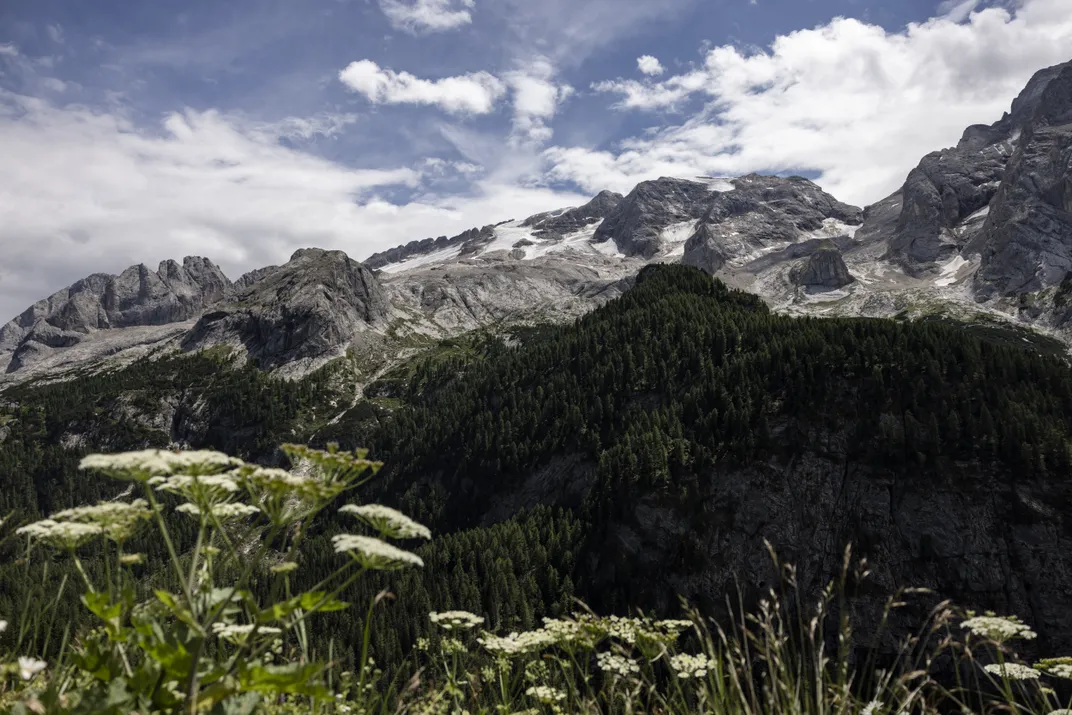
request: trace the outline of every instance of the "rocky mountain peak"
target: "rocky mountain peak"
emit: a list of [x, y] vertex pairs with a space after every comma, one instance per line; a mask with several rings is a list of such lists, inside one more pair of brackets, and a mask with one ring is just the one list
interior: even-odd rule
[[672, 224], [699, 219], [705, 212], [712, 193], [707, 183], [690, 180], [663, 177], [655, 180], [642, 182], [614, 206], [597, 229], [594, 238], [596, 242], [613, 240], [621, 252], [627, 256], [637, 256], [650, 259], [664, 246], [659, 232]]

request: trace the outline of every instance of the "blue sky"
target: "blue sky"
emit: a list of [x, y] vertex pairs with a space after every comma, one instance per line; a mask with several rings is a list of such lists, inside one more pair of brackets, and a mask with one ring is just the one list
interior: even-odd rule
[[605, 187], [625, 192], [639, 181], [661, 175], [805, 173], [843, 200], [864, 205], [894, 191], [923, 153], [955, 143], [966, 124], [996, 121], [1034, 70], [1071, 58], [1072, 6], [1065, 0], [563, 0], [146, 0], [5, 0], [0, 7], [0, 154], [9, 158], [0, 180], [0, 311], [9, 315], [85, 274], [192, 254], [208, 255], [231, 274], [284, 260], [299, 246], [342, 248], [356, 258], [398, 243], [575, 204]]

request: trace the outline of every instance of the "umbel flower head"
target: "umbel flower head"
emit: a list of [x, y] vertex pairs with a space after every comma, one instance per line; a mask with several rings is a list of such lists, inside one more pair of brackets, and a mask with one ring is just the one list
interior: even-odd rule
[[172, 451], [152, 449], [112, 454], [91, 454], [82, 459], [79, 465], [80, 469], [99, 471], [113, 478], [130, 481], [146, 481], [154, 476], [166, 476], [181, 474], [195, 476], [217, 474], [242, 465], [243, 461], [218, 452], [207, 450], [183, 451]]
[[379, 532], [385, 538], [406, 539], [416, 538], [431, 539], [431, 533], [429, 529], [398, 511], [389, 507], [376, 504], [356, 505], [350, 505], [342, 506], [338, 511], [350, 514]]
[[1024, 665], [1013, 663], [1008, 663], [1004, 664], [991, 664], [984, 667], [985, 671], [993, 675], [1014, 680], [1029, 680], [1038, 679], [1041, 674], [1038, 670]]
[[[254, 506], [242, 503], [225, 503], [212, 506], [208, 512], [213, 517], [220, 522], [236, 520], [259, 513], [259, 509]], [[192, 503], [186, 503], [175, 508], [177, 512], [185, 513], [199, 519], [203, 512], [198, 506]]]
[[52, 515], [52, 520], [96, 525], [100, 527], [105, 537], [116, 543], [122, 543], [132, 536], [141, 521], [149, 519], [152, 514], [145, 500], [137, 499], [129, 503], [119, 502], [101, 502], [94, 506], [85, 506], [63, 510]]
[[997, 643], [1002, 643], [1015, 638], [1032, 639], [1036, 638], [1036, 634], [1016, 616], [997, 616], [991, 611], [982, 616], [975, 616], [973, 612], [968, 611], [969, 618], [962, 622], [962, 628], [969, 630], [976, 635], [987, 638]]
[[284, 526], [314, 514], [347, 488], [346, 483], [325, 481], [314, 476], [304, 476], [276, 468], [265, 468], [248, 466], [238, 470], [238, 480], [249, 495], [250, 499], [275, 526]]
[[239, 487], [232, 475], [224, 474], [213, 474], [211, 475], [176, 475], [165, 478], [154, 479], [156, 489], [182, 496], [202, 510], [209, 511], [214, 507], [230, 500]]
[[423, 567], [423, 560], [415, 554], [401, 549], [375, 538], [366, 536], [346, 534], [340, 534], [331, 538], [336, 552], [348, 554], [366, 568], [376, 570], [395, 570], [411, 566]]
[[694, 655], [684, 654], [679, 654], [671, 657], [670, 661], [670, 665], [680, 678], [684, 679], [693, 678], [701, 678], [705, 677], [714, 664], [705, 654]]
[[329, 443], [326, 450], [317, 450], [304, 445], [290, 444], [281, 445], [281, 449], [294, 463], [307, 462], [314, 466], [322, 481], [353, 485], [359, 477], [364, 476], [363, 482], [375, 475], [382, 466], [382, 462], [378, 462], [367, 459], [368, 450], [361, 449], [350, 452], [339, 450], [337, 443]]
[[16, 534], [25, 535], [32, 540], [54, 548], [72, 550], [102, 535], [105, 531], [98, 525], [73, 522], [58, 522], [51, 519], [45, 519], [22, 527], [16, 530]]
[[429, 615], [430, 621], [445, 630], [468, 630], [484, 623], [484, 618], [466, 611], [454, 610], [456, 611], [438, 612], [431, 612]]
[[[226, 624], [218, 622], [213, 624], [212, 629], [215, 634], [220, 638], [236, 644], [240, 644], [245, 642], [253, 632], [254, 628], [253, 624], [240, 625]], [[271, 627], [263, 625], [257, 628], [257, 635], [265, 635], [276, 636], [282, 632], [279, 628]]]
[[1072, 679], [1072, 657], [1060, 657], [1041, 660], [1033, 665], [1035, 668], [1042, 671], [1051, 676], [1066, 679]]

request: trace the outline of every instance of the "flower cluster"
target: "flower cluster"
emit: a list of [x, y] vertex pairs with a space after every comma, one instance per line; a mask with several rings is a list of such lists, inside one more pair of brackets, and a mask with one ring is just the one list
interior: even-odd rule
[[95, 525], [100, 527], [105, 537], [117, 543], [122, 543], [132, 536], [140, 522], [151, 517], [152, 513], [149, 509], [146, 500], [137, 499], [129, 503], [119, 502], [101, 502], [94, 506], [85, 506], [63, 510], [52, 515], [51, 520]]
[[539, 630], [522, 633], [514, 632], [506, 636], [496, 636], [486, 632], [476, 641], [492, 654], [504, 656], [513, 656], [537, 652], [542, 650], [556, 643], [554, 636], [546, 631]]
[[468, 630], [484, 623], [484, 618], [466, 611], [448, 611], [443, 613], [431, 612], [429, 615], [430, 621], [445, 630]]
[[1013, 663], [1007, 663], [1005, 664], [992, 664], [984, 666], [984, 670], [989, 673], [1004, 678], [1015, 680], [1025, 680], [1038, 679], [1041, 675], [1040, 671], [1024, 665]]
[[532, 686], [525, 691], [527, 695], [546, 705], [551, 705], [566, 699], [566, 694], [561, 690], [548, 686]]
[[72, 550], [104, 534], [104, 530], [98, 525], [64, 521], [60, 522], [50, 519], [45, 519], [16, 529], [16, 534], [23, 535], [34, 541], [59, 549]]
[[275, 526], [284, 526], [311, 515], [344, 491], [347, 485], [343, 483], [326, 481], [312, 476], [304, 476], [276, 468], [247, 467], [238, 471], [238, 479], [246, 490], [253, 504], [257, 506]]
[[962, 628], [967, 629], [976, 635], [987, 638], [997, 643], [1003, 643], [1014, 638], [1033, 639], [1037, 636], [1027, 625], [1023, 623], [1015, 616], [997, 616], [990, 612], [982, 616], [975, 616], [969, 611], [970, 617], [961, 623]]
[[701, 678], [705, 677], [710, 669], [714, 667], [714, 662], [706, 655], [702, 654], [698, 655], [682, 654], [671, 656], [670, 661], [671, 668], [677, 673], [678, 677], [685, 679], [692, 678]]
[[100, 471], [113, 478], [131, 481], [145, 481], [155, 476], [166, 476], [175, 474], [202, 475], [216, 474], [241, 465], [242, 461], [218, 452], [206, 450], [199, 450], [179, 452], [152, 449], [146, 450], [113, 454], [91, 454], [82, 459], [79, 465], [80, 469]]
[[338, 510], [342, 513], [351, 514], [377, 531], [386, 538], [403, 539], [419, 538], [430, 539], [432, 534], [429, 529], [394, 509], [376, 504], [365, 505], [345, 505]]
[[377, 570], [394, 570], [410, 566], [424, 567], [423, 560], [415, 554], [398, 548], [378, 539], [366, 536], [346, 534], [341, 534], [331, 537], [336, 553], [347, 553], [365, 568]]
[[[249, 624], [243, 625], [227, 624], [216, 622], [212, 628], [213, 632], [220, 638], [236, 644], [244, 643], [254, 631], [254, 624]], [[264, 626], [260, 626], [256, 628], [257, 635], [279, 635], [282, 631], [278, 628]]]
[[638, 674], [640, 670], [639, 664], [631, 658], [611, 653], [604, 652], [596, 655], [598, 667], [605, 673], [617, 677], [629, 677], [627, 676]]
[[[239, 519], [253, 515], [260, 511], [257, 507], [242, 503], [224, 503], [212, 506], [207, 510], [215, 519], [221, 522]], [[177, 512], [185, 513], [199, 519], [204, 511], [193, 503], [186, 503], [175, 508]]]
[[1072, 679], [1072, 657], [1062, 657], [1058, 658], [1045, 659], [1035, 663], [1034, 667], [1044, 672], [1048, 675], [1055, 677], [1067, 679]]

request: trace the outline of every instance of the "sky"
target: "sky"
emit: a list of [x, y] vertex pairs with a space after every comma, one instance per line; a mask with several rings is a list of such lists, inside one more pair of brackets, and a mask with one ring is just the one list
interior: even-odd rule
[[806, 175], [843, 201], [865, 206], [896, 190], [925, 153], [955, 144], [966, 125], [997, 121], [1035, 70], [1072, 59], [1072, 3], [1067, 0], [306, 0], [92, 0], [1, 0], [0, 25], [0, 322], [91, 272], [117, 273], [130, 265], [198, 254], [213, 259], [233, 279], [249, 269], [283, 262], [301, 246], [340, 249], [357, 259], [398, 244], [582, 203], [603, 188], [626, 193], [638, 182], [663, 176], [736, 176], [751, 172]]

